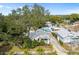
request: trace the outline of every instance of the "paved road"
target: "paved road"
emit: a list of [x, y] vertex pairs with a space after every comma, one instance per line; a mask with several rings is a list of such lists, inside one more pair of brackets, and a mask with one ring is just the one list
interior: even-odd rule
[[62, 55], [67, 55], [67, 53], [65, 52], [67, 52], [59, 43], [56, 39], [55, 36], [54, 38], [52, 34], [50, 34], [49, 38], [50, 40], [51, 45], [52, 44], [55, 49], [57, 53], [57, 54]]

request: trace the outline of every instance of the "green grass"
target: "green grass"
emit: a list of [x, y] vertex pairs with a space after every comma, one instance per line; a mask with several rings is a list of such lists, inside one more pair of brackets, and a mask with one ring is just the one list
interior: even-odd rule
[[[8, 55], [12, 55], [17, 52], [24, 52], [24, 55], [30, 55], [33, 50], [34, 52], [35, 50], [36, 54], [44, 54], [44, 51], [50, 51], [50, 52], [46, 54], [47, 56], [47, 54], [50, 55], [55, 55], [57, 54], [53, 51], [53, 47], [50, 46], [52, 45], [47, 45], [49, 46], [40, 46], [33, 48], [30, 49], [26, 48], [20, 48], [17, 46], [13, 46], [11, 50], [9, 50]], [[30, 51], [31, 51], [31, 52], [30, 53]]]
[[26, 49], [22, 49], [17, 46], [13, 46], [11, 50], [10, 50], [8, 54], [14, 54], [14, 52], [25, 52], [29, 49], [24, 48]]

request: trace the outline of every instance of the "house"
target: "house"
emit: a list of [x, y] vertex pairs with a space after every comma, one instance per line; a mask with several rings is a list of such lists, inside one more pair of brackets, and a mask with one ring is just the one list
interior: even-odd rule
[[51, 29], [53, 30], [51, 31], [58, 31], [58, 30], [62, 28], [60, 27], [58, 27], [49, 21], [47, 21], [45, 25], [45, 26], [50, 28]]
[[44, 40], [48, 45], [49, 43], [49, 35], [52, 31], [52, 29], [48, 27], [45, 27], [41, 28], [35, 31], [30, 31], [29, 36], [30, 39], [35, 40], [39, 40], [37, 41]]
[[37, 41], [44, 40], [48, 45], [49, 43], [49, 34], [53, 31], [52, 27], [52, 23], [48, 21], [47, 21], [45, 25], [46, 26], [39, 29], [35, 30], [37, 31], [31, 30], [30, 30], [29, 34], [29, 38], [33, 40], [39, 40]]
[[53, 26], [53, 24], [49, 21], [47, 21], [45, 25], [46, 26], [52, 28]]
[[63, 28], [62, 29], [56, 32], [58, 40], [60, 40], [65, 43], [68, 43], [79, 44], [79, 32], [68, 31], [70, 30]]
[[73, 23], [74, 25], [76, 25], [74, 24], [79, 25], [79, 21], [75, 21], [77, 22]]
[[75, 21], [77, 22], [73, 23], [73, 25], [71, 25], [68, 29], [72, 31], [76, 31], [75, 32], [79, 31], [79, 21]]

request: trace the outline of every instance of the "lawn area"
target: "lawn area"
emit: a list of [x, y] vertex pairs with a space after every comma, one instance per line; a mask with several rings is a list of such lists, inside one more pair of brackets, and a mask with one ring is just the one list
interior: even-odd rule
[[4, 43], [0, 42], [0, 46]]
[[38, 54], [40, 53], [37, 53], [38, 48], [39, 50], [39, 48], [44, 50], [43, 53], [44, 55], [48, 54], [46, 55], [53, 55], [54, 54], [55, 56], [56, 53], [52, 46], [51, 45], [47, 45], [45, 46], [39, 46], [33, 49], [30, 49], [30, 51], [36, 52], [36, 54], [40, 55]]
[[61, 46], [63, 47], [67, 50], [70, 51], [72, 48], [66, 44], [65, 43]]
[[79, 55], [79, 52], [68, 52], [68, 55]]
[[22, 49], [17, 46], [13, 46], [11, 50], [10, 50], [8, 54], [13, 54], [17, 52], [23, 52], [27, 50], [28, 49]]
[[29, 49], [31, 50], [35, 50], [40, 47], [41, 48], [45, 49], [43, 50], [52, 51], [53, 49], [54, 48], [50, 45], [47, 45], [43, 46], [39, 46], [33, 49]]
[[67, 45], [69, 44], [63, 43], [60, 39], [59, 41], [60, 45], [64, 48], [69, 51], [71, 50], [71, 47], [69, 46]]
[[51, 45], [47, 45], [45, 46], [39, 46], [32, 49], [23, 48], [25, 49], [20, 48], [17, 46], [13, 46], [12, 48], [8, 53], [8, 55], [12, 55], [16, 53], [17, 52], [23, 52], [25, 54], [23, 55], [31, 54], [29, 55], [33, 54], [37, 55], [38, 54], [37, 51], [38, 48], [42, 48], [44, 51], [44, 53], [49, 54], [51, 54], [55, 52], [52, 46]]

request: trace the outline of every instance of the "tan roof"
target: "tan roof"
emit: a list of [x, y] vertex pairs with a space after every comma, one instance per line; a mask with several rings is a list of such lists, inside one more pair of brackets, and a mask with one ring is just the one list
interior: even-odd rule
[[79, 24], [77, 23], [74, 24], [69, 27], [69, 29], [72, 31], [79, 31]]
[[79, 21], [77, 21], [73, 24], [76, 25], [74, 24], [79, 24]]

